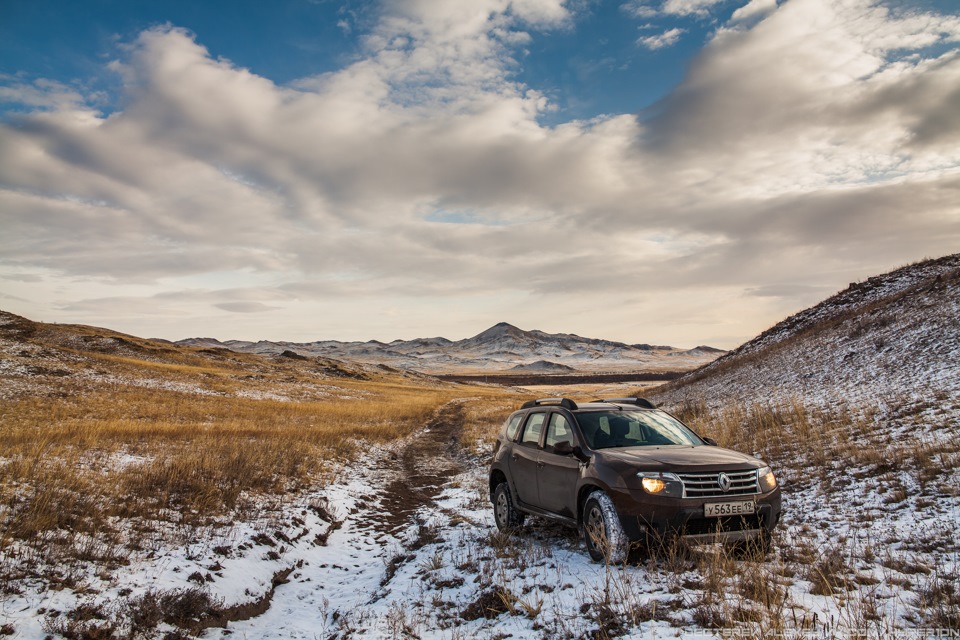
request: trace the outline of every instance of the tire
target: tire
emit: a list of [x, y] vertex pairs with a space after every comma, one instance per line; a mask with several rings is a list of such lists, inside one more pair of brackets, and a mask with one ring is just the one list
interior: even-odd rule
[[629, 550], [630, 542], [622, 527], [620, 520], [612, 501], [608, 495], [602, 491], [593, 491], [585, 501], [582, 514], [582, 525], [586, 547], [591, 558], [598, 562], [602, 561], [609, 564], [619, 564], [625, 562]]
[[526, 515], [518, 511], [514, 505], [510, 489], [507, 482], [502, 482], [494, 489], [493, 504], [495, 522], [499, 530], [509, 532], [523, 525]]

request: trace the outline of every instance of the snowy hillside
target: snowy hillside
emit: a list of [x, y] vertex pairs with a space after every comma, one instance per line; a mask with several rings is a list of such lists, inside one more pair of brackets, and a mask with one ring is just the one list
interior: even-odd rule
[[960, 254], [918, 263], [860, 282], [817, 305], [787, 319], [706, 366], [665, 386], [657, 400], [669, 405], [703, 402], [715, 407], [731, 401], [753, 403], [780, 404], [799, 400], [808, 405], [881, 413], [889, 417], [933, 413], [960, 419]]
[[[849, 610], [838, 618], [838, 628], [864, 638], [931, 637], [917, 628], [933, 628], [940, 638], [960, 634], [960, 530], [960, 290], [960, 258], [959, 254], [921, 262], [860, 282], [817, 305], [787, 319], [725, 356], [658, 389], [651, 397], [724, 445], [756, 453], [775, 466], [783, 488], [785, 514], [780, 535], [779, 559], [796, 558], [803, 548], [818, 550], [805, 561], [820, 566], [811, 585], [791, 589], [794, 601], [810, 603], [822, 591], [816, 575], [833, 576], [826, 592], [842, 594]], [[855, 637], [834, 631], [814, 637]]]
[[585, 338], [572, 334], [551, 334], [536, 330], [525, 331], [507, 323], [499, 323], [477, 335], [463, 340], [453, 341], [439, 337], [384, 343], [379, 341], [357, 342], [322, 341], [303, 343], [260, 341], [254, 342], [231, 340], [223, 342], [210, 338], [194, 338], [178, 341], [180, 345], [226, 348], [237, 351], [273, 356], [286, 350], [309, 356], [321, 356], [366, 363], [381, 364], [428, 373], [445, 373], [471, 370], [484, 371], [502, 371], [547, 360], [581, 371], [597, 372], [644, 371], [682, 371], [692, 369], [712, 360], [724, 352], [718, 349], [701, 346], [689, 350], [643, 344], [630, 345], [614, 341]]

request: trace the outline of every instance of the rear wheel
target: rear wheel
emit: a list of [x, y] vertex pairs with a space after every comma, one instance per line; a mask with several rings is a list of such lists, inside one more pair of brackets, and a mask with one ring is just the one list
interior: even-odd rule
[[587, 499], [584, 504], [582, 518], [582, 523], [587, 550], [593, 560], [616, 564], [625, 562], [629, 548], [629, 540], [623, 529], [618, 515], [612, 501], [607, 494], [601, 491], [594, 491]]
[[513, 503], [511, 492], [507, 482], [502, 482], [495, 488], [493, 498], [495, 522], [499, 530], [504, 531], [509, 531], [518, 527], [522, 526], [525, 519], [525, 515], [517, 510]]

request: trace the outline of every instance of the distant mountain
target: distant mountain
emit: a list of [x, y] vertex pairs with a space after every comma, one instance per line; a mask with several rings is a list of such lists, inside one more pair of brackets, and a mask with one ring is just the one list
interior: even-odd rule
[[926, 411], [953, 411], [960, 419], [960, 253], [911, 265], [854, 284], [817, 305], [789, 317], [733, 351], [659, 389], [658, 402], [674, 406], [688, 402], [704, 402], [715, 406], [729, 402], [776, 404], [799, 400], [809, 406], [840, 406], [859, 411], [881, 412], [893, 416], [916, 415]]
[[394, 367], [432, 373], [459, 371], [507, 371], [520, 366], [543, 372], [548, 364], [563, 367], [563, 371], [680, 371], [694, 368], [716, 358], [723, 350], [706, 347], [684, 350], [666, 346], [633, 345], [607, 340], [586, 338], [572, 334], [551, 334], [537, 330], [527, 331], [505, 322], [501, 322], [470, 338], [454, 341], [441, 337], [397, 340], [387, 343], [374, 340], [363, 342], [319, 341], [304, 343], [262, 341], [254, 342], [230, 340], [223, 342], [209, 338], [194, 338], [182, 340], [176, 344], [212, 348], [222, 348], [267, 355], [276, 355], [287, 351], [304, 356], [319, 356], [364, 363], [384, 364]]
[[680, 356], [684, 355], [691, 356], [711, 356], [716, 357], [726, 352], [724, 350], [702, 345], [686, 351], [674, 351], [668, 354], [671, 356]]
[[[633, 344], [632, 347], [642, 350], [649, 351], [671, 351], [675, 348], [668, 346], [661, 346], [645, 344]], [[721, 349], [716, 351], [722, 351]]]
[[518, 365], [510, 369], [510, 371], [519, 372], [535, 372], [548, 373], [555, 372], [559, 373], [576, 371], [572, 367], [544, 360], [540, 360], [529, 364]]

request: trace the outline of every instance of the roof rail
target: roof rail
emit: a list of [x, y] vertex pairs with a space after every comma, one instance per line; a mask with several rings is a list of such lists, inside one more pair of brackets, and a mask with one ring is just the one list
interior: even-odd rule
[[540, 399], [532, 400], [525, 402], [522, 406], [523, 409], [546, 405], [558, 405], [565, 409], [572, 410], [578, 409], [577, 405], [573, 400], [566, 398], [542, 398]]
[[629, 397], [625, 398], [611, 398], [592, 401], [595, 402], [599, 402], [623, 404], [631, 404], [646, 408], [652, 409], [656, 408], [654, 404], [645, 398], [635, 397]]

